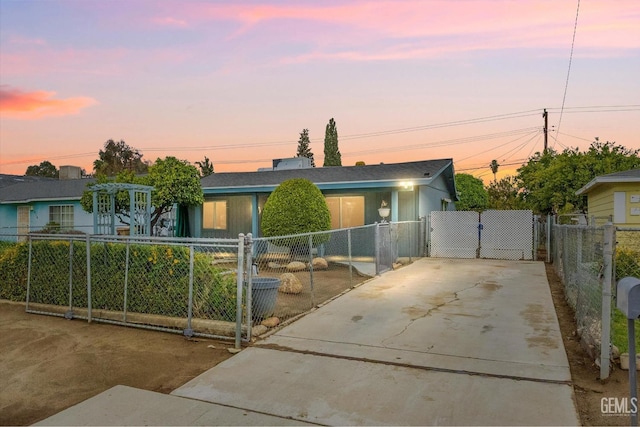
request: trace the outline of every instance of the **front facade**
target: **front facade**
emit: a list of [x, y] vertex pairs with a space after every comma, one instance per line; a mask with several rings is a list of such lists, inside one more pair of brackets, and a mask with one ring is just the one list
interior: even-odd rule
[[191, 210], [192, 236], [199, 237], [233, 238], [242, 233], [250, 233], [257, 237], [261, 237], [260, 222], [262, 210], [268, 197], [282, 181], [294, 178], [306, 178], [315, 184], [325, 196], [331, 213], [333, 229], [352, 227], [380, 222], [383, 218], [379, 214], [378, 210], [384, 202], [390, 210], [388, 221], [408, 221], [427, 216], [432, 210], [455, 210], [456, 194], [452, 159], [360, 166], [309, 168], [231, 173], [214, 173], [201, 180], [206, 203]]
[[640, 226], [640, 169], [629, 170], [596, 177], [575, 194], [587, 196], [588, 213], [589, 217], [595, 217], [599, 222], [611, 218], [614, 225], [621, 226], [636, 227]]

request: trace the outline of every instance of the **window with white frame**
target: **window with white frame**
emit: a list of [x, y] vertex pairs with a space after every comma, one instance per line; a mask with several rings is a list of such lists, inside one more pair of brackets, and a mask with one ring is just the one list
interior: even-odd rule
[[331, 215], [331, 228], [336, 229], [361, 226], [364, 225], [364, 221], [365, 217], [364, 212], [364, 204], [365, 206], [364, 196], [333, 196], [325, 198]]
[[227, 230], [227, 200], [216, 200], [214, 201], [205, 201], [203, 208], [203, 229], [210, 229]]
[[49, 223], [52, 225], [56, 224], [58, 228], [62, 230], [74, 229], [74, 205], [58, 205], [56, 206], [49, 206]]

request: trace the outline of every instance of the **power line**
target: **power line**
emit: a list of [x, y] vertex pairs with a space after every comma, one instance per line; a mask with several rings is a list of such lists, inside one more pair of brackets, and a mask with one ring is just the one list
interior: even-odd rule
[[[341, 141], [391, 135], [435, 129], [496, 121], [532, 116], [539, 114], [539, 109], [523, 111], [476, 118], [439, 123], [423, 125], [411, 127], [377, 131], [357, 134], [341, 135], [339, 139]], [[261, 142], [238, 144], [222, 144], [206, 146], [195, 146], [187, 147], [183, 146], [169, 147], [141, 147], [139, 151], [195, 151], [215, 149], [222, 150], [268, 146], [293, 144], [295, 140], [284, 140], [282, 141]], [[323, 141], [323, 138], [311, 138], [311, 142], [316, 142]]]
[[[481, 123], [519, 118], [538, 115], [541, 109], [528, 110], [454, 121], [430, 124], [418, 126], [347, 135], [340, 137], [340, 141], [392, 135], [404, 133]], [[380, 153], [392, 151], [401, 151], [431, 148], [468, 143], [522, 134], [522, 136], [501, 146], [507, 145], [534, 132], [538, 136], [540, 127], [530, 127], [494, 133], [440, 141], [429, 142], [404, 146], [395, 146], [355, 152], [348, 152], [342, 153], [345, 157], [369, 153]], [[288, 140], [234, 144], [229, 143], [205, 146], [153, 147], [142, 147], [138, 150], [142, 152], [165, 151], [187, 151], [228, 150], [246, 148], [267, 147], [294, 144], [295, 140]], [[629, 111], [640, 111], [640, 104], [620, 105], [607, 105], [564, 107], [564, 101], [561, 108], [548, 108], [549, 111], [557, 110], [573, 113], [616, 112]], [[59, 160], [95, 156], [96, 152], [87, 152], [47, 157], [47, 160]], [[273, 159], [245, 159], [239, 160], [217, 161], [216, 164], [234, 164], [268, 162]], [[7, 165], [26, 164], [40, 161], [42, 158], [34, 158], [29, 160], [19, 160], [3, 162], [0, 161], [0, 165]], [[315, 138], [311, 141], [322, 141], [322, 138]], [[555, 137], [555, 142], [564, 147]]]
[[[572, 58], [574, 49], [576, 32], [577, 32], [577, 28], [579, 12], [580, 0], [578, 0], [577, 3], [576, 17], [575, 18], [573, 35], [571, 48], [568, 68], [563, 97], [557, 129], [558, 133], [560, 131], [560, 127], [562, 120], [564, 108], [567, 92], [569, 81], [572, 62]], [[554, 141], [557, 142], [557, 136]]]

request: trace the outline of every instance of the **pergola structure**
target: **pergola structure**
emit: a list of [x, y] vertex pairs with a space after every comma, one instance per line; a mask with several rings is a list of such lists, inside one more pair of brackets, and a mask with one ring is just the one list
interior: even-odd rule
[[144, 185], [124, 183], [106, 183], [104, 184], [98, 184], [91, 187], [93, 194], [93, 216], [94, 234], [108, 234], [115, 235], [116, 231], [115, 210], [117, 193], [121, 191], [127, 191], [129, 195], [129, 213], [130, 218], [129, 229], [129, 235], [136, 235], [149, 236], [151, 232], [150, 219], [151, 221], [151, 193], [154, 187]]

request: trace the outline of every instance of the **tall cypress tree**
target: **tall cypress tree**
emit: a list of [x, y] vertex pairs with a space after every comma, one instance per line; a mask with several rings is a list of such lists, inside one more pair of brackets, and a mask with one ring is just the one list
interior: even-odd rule
[[324, 144], [324, 161], [323, 166], [342, 166], [341, 161], [341, 155], [339, 151], [338, 144], [338, 135], [336, 126], [335, 122], [332, 117], [326, 127], [325, 137]]
[[308, 129], [302, 129], [304, 130], [300, 133], [300, 137], [298, 141], [298, 146], [297, 150], [296, 157], [308, 157], [311, 161], [311, 166], [315, 168], [314, 156], [309, 146], [310, 142], [308, 133]]

